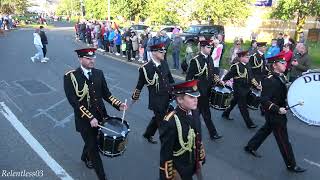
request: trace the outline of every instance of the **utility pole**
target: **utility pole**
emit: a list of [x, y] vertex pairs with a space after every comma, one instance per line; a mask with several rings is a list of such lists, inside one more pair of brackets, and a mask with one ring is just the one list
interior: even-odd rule
[[108, 20], [110, 23], [110, 0], [108, 0]]
[[80, 3], [82, 15], [83, 18], [85, 15], [85, 7], [83, 1], [84, 0], [80, 0]]

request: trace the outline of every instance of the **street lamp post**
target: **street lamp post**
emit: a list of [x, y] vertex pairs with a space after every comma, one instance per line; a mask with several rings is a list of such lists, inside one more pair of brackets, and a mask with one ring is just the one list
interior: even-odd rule
[[85, 15], [85, 7], [83, 1], [84, 0], [80, 0], [81, 7], [82, 17], [86, 16]]

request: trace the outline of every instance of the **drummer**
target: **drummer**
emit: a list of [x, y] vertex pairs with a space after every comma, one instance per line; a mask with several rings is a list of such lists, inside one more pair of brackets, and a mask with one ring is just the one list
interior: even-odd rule
[[229, 117], [230, 113], [237, 103], [239, 108], [239, 109], [242, 116], [246, 124], [247, 128], [252, 129], [250, 128], [255, 128], [258, 126], [254, 124], [249, 115], [249, 112], [247, 108], [247, 96], [250, 91], [251, 84], [252, 85], [257, 89], [261, 90], [262, 88], [253, 77], [252, 73], [250, 68], [248, 68], [247, 64], [249, 60], [248, 53], [248, 51], [242, 51], [237, 53], [240, 62], [233, 64], [230, 68], [229, 72], [224, 76], [223, 81], [231, 80], [229, 79], [233, 78], [234, 81], [233, 86], [234, 92], [234, 96], [230, 103], [230, 106], [223, 112], [222, 117], [223, 118], [227, 120], [233, 120], [233, 119]]
[[160, 180], [170, 180], [175, 179], [192, 180], [192, 176], [196, 173], [201, 177], [201, 167], [205, 160], [205, 152], [203, 144], [201, 140], [201, 127], [199, 111], [197, 109], [198, 97], [200, 96], [197, 85], [198, 80], [193, 80], [178, 84], [173, 87], [173, 91], [176, 96], [176, 100], [178, 105], [175, 109], [166, 115], [159, 129], [161, 143], [160, 158]]
[[210, 95], [212, 86], [213, 86], [217, 83], [222, 83], [219, 78], [218, 74], [220, 69], [213, 66], [213, 61], [210, 55], [211, 50], [212, 46], [211, 44], [211, 40], [202, 40], [198, 42], [200, 46], [200, 51], [190, 62], [190, 66], [187, 71], [186, 80], [190, 80], [195, 79], [199, 80], [199, 91], [201, 95], [198, 99], [199, 99], [198, 107], [201, 114], [203, 118], [209, 132], [210, 138], [212, 140], [223, 138], [217, 131], [211, 117], [209, 102]]
[[261, 98], [261, 104], [265, 111], [265, 117], [266, 121], [262, 128], [252, 137], [245, 148], [245, 151], [249, 153], [255, 157], [262, 157], [256, 151], [272, 131], [276, 140], [282, 156], [285, 162], [287, 169], [292, 172], [299, 173], [306, 171], [297, 165], [295, 159], [291, 145], [288, 138], [287, 127], [287, 120], [286, 113], [287, 115], [286, 102], [287, 91], [286, 84], [286, 80], [284, 73], [286, 69], [286, 62], [282, 54], [268, 59], [268, 61], [271, 65], [271, 73], [268, 77], [263, 80], [263, 88]]
[[123, 103], [111, 94], [108, 87], [102, 71], [94, 68], [95, 58], [95, 48], [76, 49], [75, 52], [77, 53], [80, 65], [77, 69], [68, 71], [64, 76], [64, 89], [66, 96], [74, 111], [76, 131], [80, 132], [82, 138], [85, 144], [82, 152], [81, 159], [89, 169], [94, 169], [97, 175], [99, 180], [106, 180], [103, 164], [100, 157], [98, 149], [97, 136], [98, 131], [97, 126], [104, 119], [108, 117], [108, 115], [103, 102], [104, 99], [115, 108], [122, 111], [127, 109], [127, 105]]

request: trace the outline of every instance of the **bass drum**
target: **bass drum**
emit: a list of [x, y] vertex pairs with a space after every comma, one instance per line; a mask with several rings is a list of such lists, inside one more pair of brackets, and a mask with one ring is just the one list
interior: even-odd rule
[[261, 91], [256, 89], [252, 88], [248, 94], [247, 99], [247, 107], [248, 107], [253, 110], [258, 110], [260, 103]]
[[320, 72], [310, 72], [312, 73], [308, 73], [304, 74], [293, 82], [290, 86], [289, 90], [288, 91], [288, 103], [289, 107], [293, 106], [299, 103], [299, 102], [303, 102], [303, 104], [304, 105], [292, 107], [291, 110], [295, 116], [299, 118], [302, 121], [310, 125], [313, 125], [320, 126], [320, 120], [319, 115], [320, 117], [319, 109], [317, 105], [320, 101], [320, 95], [316, 94], [320, 92]]

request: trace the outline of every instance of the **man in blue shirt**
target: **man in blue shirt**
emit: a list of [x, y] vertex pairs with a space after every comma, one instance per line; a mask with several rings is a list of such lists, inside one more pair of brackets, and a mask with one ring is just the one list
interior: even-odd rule
[[270, 46], [268, 50], [265, 54], [265, 58], [268, 58], [273, 57], [279, 54], [280, 53], [280, 49], [277, 44], [277, 39], [272, 39], [272, 41], [271, 48]]

